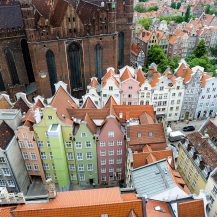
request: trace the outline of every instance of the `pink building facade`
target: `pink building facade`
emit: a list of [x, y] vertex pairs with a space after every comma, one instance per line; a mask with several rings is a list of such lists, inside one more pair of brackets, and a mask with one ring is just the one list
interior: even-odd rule
[[138, 81], [133, 78], [128, 78], [130, 79], [125, 80], [122, 82], [121, 83], [121, 104], [124, 105], [138, 105], [139, 99], [139, 94], [140, 86]]
[[121, 129], [121, 125], [120, 124], [114, 116], [111, 115], [106, 118], [105, 122], [102, 127], [100, 132], [99, 137], [97, 144], [98, 166], [98, 171], [99, 183], [106, 183], [108, 184], [123, 180], [125, 179], [125, 173], [126, 151], [126, 146], [124, 138], [124, 134]]

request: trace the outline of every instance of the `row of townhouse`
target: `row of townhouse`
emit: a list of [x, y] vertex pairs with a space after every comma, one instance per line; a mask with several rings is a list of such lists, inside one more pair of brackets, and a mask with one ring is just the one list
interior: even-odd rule
[[83, 103], [81, 107], [85, 107], [86, 105], [90, 105], [94, 108], [103, 108], [112, 95], [114, 101], [118, 104], [135, 105], [153, 105], [157, 118], [160, 119], [164, 118], [167, 121], [175, 121], [188, 119], [188, 120], [204, 118], [211, 116], [215, 116], [217, 111], [217, 97], [216, 93], [217, 83], [217, 78], [213, 77], [209, 74], [204, 72], [203, 68], [198, 66], [191, 69], [183, 59], [173, 75], [168, 69], [161, 75], [157, 70], [157, 66], [153, 63], [147, 73], [145, 74], [140, 67], [136, 69], [126, 66], [120, 70], [120, 74], [116, 74], [113, 68], [108, 68], [106, 73], [102, 80], [101, 84], [98, 83], [96, 78], [92, 78], [87, 92], [83, 97]]
[[[107, 184], [114, 184], [125, 180], [126, 146], [126, 122], [132, 119], [138, 119], [140, 115], [146, 112], [154, 119], [155, 118], [154, 111], [152, 106], [138, 105], [134, 106], [124, 105], [118, 105], [112, 96], [103, 108], [96, 108], [94, 102], [88, 99], [83, 104], [83, 108], [78, 107], [79, 102], [67, 92], [67, 86], [62, 82], [56, 83], [56, 92], [52, 99], [47, 100], [48, 105], [44, 105], [44, 99], [41, 97], [36, 97], [34, 105], [28, 105], [28, 101], [22, 99], [17, 107], [22, 115], [20, 122], [14, 129], [17, 140], [16, 148], [19, 149], [26, 175], [31, 182], [34, 180], [40, 180], [45, 184], [47, 179], [52, 178], [61, 190], [69, 189], [72, 185]], [[4, 103], [7, 97], [1, 97], [0, 106]], [[8, 106], [7, 113], [11, 111], [10, 106]]]
[[206, 14], [202, 14], [198, 19], [192, 20], [188, 23], [182, 23], [177, 25], [173, 30], [168, 26], [162, 22], [155, 24], [152, 30], [148, 30], [142, 29], [135, 34], [134, 38], [134, 42], [131, 46], [131, 61], [134, 66], [138, 66], [139, 62], [134, 60], [138, 58], [141, 63], [141, 55], [143, 58], [142, 60], [143, 64], [147, 62], [148, 52], [153, 45], [158, 45], [163, 48], [164, 52], [170, 57], [178, 55], [182, 58], [186, 58], [187, 56], [191, 55], [195, 47], [199, 40], [203, 39], [208, 47], [214, 47], [217, 43], [217, 20], [216, 16]]
[[177, 167], [184, 181], [188, 187], [191, 193], [198, 195], [201, 191], [205, 191], [208, 197], [210, 202], [207, 208], [208, 212], [208, 216], [217, 216], [217, 209], [216, 205], [217, 201], [217, 181], [216, 177], [217, 163], [217, 119], [209, 119], [204, 122], [199, 130], [199, 131], [188, 134], [186, 139], [178, 144], [179, 150], [179, 154], [177, 160]]

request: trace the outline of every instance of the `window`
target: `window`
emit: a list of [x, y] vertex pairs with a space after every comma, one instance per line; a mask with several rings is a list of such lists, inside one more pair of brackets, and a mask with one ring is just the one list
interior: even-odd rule
[[118, 149], [117, 151], [117, 155], [122, 155], [122, 149]]
[[91, 142], [90, 141], [86, 141], [86, 148], [91, 148]]
[[179, 100], [177, 100], [177, 104], [180, 104], [181, 101]]
[[31, 171], [32, 169], [31, 165], [29, 164], [30, 163], [26, 164], [27, 171]]
[[72, 143], [69, 141], [68, 141], [64, 144], [66, 144], [66, 148], [72, 148]]
[[83, 154], [81, 153], [77, 153], [77, 160], [83, 160]]
[[79, 177], [80, 181], [85, 181], [85, 175], [83, 174], [79, 174]]
[[109, 150], [108, 153], [109, 157], [110, 156], [114, 155], [114, 150]]
[[24, 152], [23, 151], [23, 156], [24, 160], [28, 160], [29, 158], [28, 153]]
[[43, 141], [38, 141], [38, 147], [43, 147]]
[[173, 111], [173, 107], [170, 107], [170, 111]]
[[105, 142], [103, 141], [100, 142], [100, 147], [105, 147]]
[[188, 173], [187, 178], [190, 179], [191, 179], [191, 173]]
[[163, 91], [164, 89], [163, 85], [161, 88], [160, 86], [160, 91]]
[[113, 174], [112, 176], [109, 176], [109, 180], [112, 181], [114, 180]]
[[32, 161], [33, 160], [37, 160], [36, 155], [33, 151], [31, 154]]
[[113, 172], [112, 173], [114, 172], [114, 168], [109, 168], [109, 172]]
[[75, 164], [69, 164], [69, 170], [71, 171], [75, 171]]
[[142, 136], [141, 132], [138, 132], [137, 135], [138, 138], [141, 138]]
[[180, 86], [177, 86], [177, 90], [181, 89], [180, 88]]
[[128, 94], [128, 98], [132, 98], [132, 94]]
[[217, 193], [217, 189], [215, 185], [212, 190], [212, 192], [216, 197]]
[[[174, 102], [176, 101], [172, 100], [171, 101], [171, 105], [174, 105]], [[177, 103], [178, 105], [178, 102]]]
[[48, 116], [48, 120], [52, 120], [52, 116]]
[[106, 173], [106, 168], [101, 168], [101, 173]]
[[106, 181], [106, 176], [104, 175], [101, 176], [101, 181]]
[[47, 147], [50, 147], [50, 143], [51, 142], [47, 141]]
[[114, 159], [109, 159], [109, 163], [110, 165], [114, 164]]
[[45, 152], [41, 152], [41, 158], [42, 160], [46, 160], [47, 159], [46, 154]]
[[118, 140], [117, 143], [118, 146], [122, 146], [122, 140]]
[[34, 171], [39, 171], [39, 168], [38, 164], [34, 164]]
[[153, 132], [148, 132], [148, 136], [151, 137], [153, 136]]
[[15, 184], [13, 180], [7, 180], [7, 183], [8, 187], [15, 187]]
[[116, 162], [117, 164], [121, 164], [122, 162], [122, 158], [118, 158]]
[[79, 164], [78, 167], [78, 171], [84, 171], [84, 165], [83, 164]]
[[109, 141], [108, 144], [110, 146], [114, 146], [114, 141]]
[[33, 145], [31, 141], [28, 141], [28, 146], [29, 148], [33, 148]]
[[77, 178], [76, 174], [71, 174], [71, 180], [75, 180], [73, 181], [77, 180]]
[[114, 131], [109, 131], [108, 133], [108, 137], [111, 138], [115, 137], [114, 136]]
[[51, 151], [49, 154], [50, 155], [50, 159], [53, 160], [53, 155]]
[[20, 148], [24, 148], [25, 146], [23, 142], [22, 141], [18, 141], [18, 142]]
[[132, 86], [129, 86], [128, 89], [131, 90], [133, 89]]
[[93, 171], [93, 164], [88, 164], [87, 167], [88, 172], [89, 171]]
[[109, 86], [109, 90], [112, 91], [113, 89], [113, 87], [111, 86]]
[[87, 160], [91, 160], [92, 158], [92, 152], [87, 152], [86, 154], [86, 158]]
[[74, 156], [72, 152], [68, 152], [67, 155], [67, 159], [70, 160], [74, 160]]
[[0, 163], [5, 163], [5, 158], [4, 157], [0, 157]]
[[81, 149], [82, 147], [82, 143], [80, 142], [76, 142], [76, 149]]
[[101, 159], [101, 165], [106, 165], [106, 160], [105, 159]]
[[100, 156], [106, 156], [106, 150], [100, 150]]
[[181, 91], [178, 95], [180, 98], [182, 95]]
[[87, 136], [85, 132], [82, 132], [81, 135], [81, 137], [86, 137]]
[[174, 93], [172, 93], [173, 98], [176, 94]]
[[122, 169], [119, 167], [116, 169], [116, 172], [121, 172]]
[[46, 162], [43, 166], [44, 170], [49, 170], [49, 164], [47, 163]]
[[5, 187], [6, 185], [6, 184], [5, 180], [0, 180], [0, 185], [1, 187]]

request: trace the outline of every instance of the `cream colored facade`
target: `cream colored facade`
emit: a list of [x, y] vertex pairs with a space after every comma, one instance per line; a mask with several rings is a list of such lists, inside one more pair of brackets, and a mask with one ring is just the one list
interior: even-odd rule
[[179, 144], [179, 155], [177, 161], [177, 168], [186, 184], [191, 192], [198, 195], [200, 192], [200, 190], [205, 189], [206, 183], [207, 182], [202, 172], [199, 168], [196, 162], [192, 158], [190, 155], [190, 153], [186, 148], [186, 141], [185, 144]]

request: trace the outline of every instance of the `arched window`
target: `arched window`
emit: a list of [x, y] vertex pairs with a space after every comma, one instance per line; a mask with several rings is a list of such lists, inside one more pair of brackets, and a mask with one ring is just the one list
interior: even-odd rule
[[5, 91], [4, 81], [3, 80], [1, 72], [0, 73], [0, 91]]
[[118, 37], [118, 66], [123, 66], [124, 62], [124, 34], [123, 32], [119, 32]]
[[22, 39], [21, 41], [21, 45], [24, 61], [26, 69], [29, 82], [30, 83], [35, 82], [35, 79], [32, 67], [31, 59], [30, 57], [29, 50], [28, 46], [27, 41], [26, 39]]
[[13, 53], [12, 52], [10, 48], [6, 48], [5, 50], [5, 54], [9, 70], [11, 78], [12, 83], [13, 85], [21, 83], [19, 81], [19, 79], [16, 66]]
[[96, 73], [96, 77], [97, 77], [100, 82], [102, 77], [103, 76], [102, 71], [102, 46], [99, 44], [98, 43], [95, 47], [95, 63]]
[[68, 52], [69, 66], [71, 74], [70, 78], [71, 84], [71, 88], [72, 90], [76, 88], [80, 88], [82, 87], [81, 76], [81, 50], [80, 45], [79, 45], [76, 43], [72, 43], [69, 45]]
[[144, 101], [140, 101], [140, 105], [144, 105]]
[[55, 58], [54, 53], [50, 50], [49, 49], [46, 53], [47, 68], [48, 70], [50, 83], [52, 94], [56, 93], [55, 92], [55, 88], [54, 84], [57, 83], [57, 78], [56, 69]]

